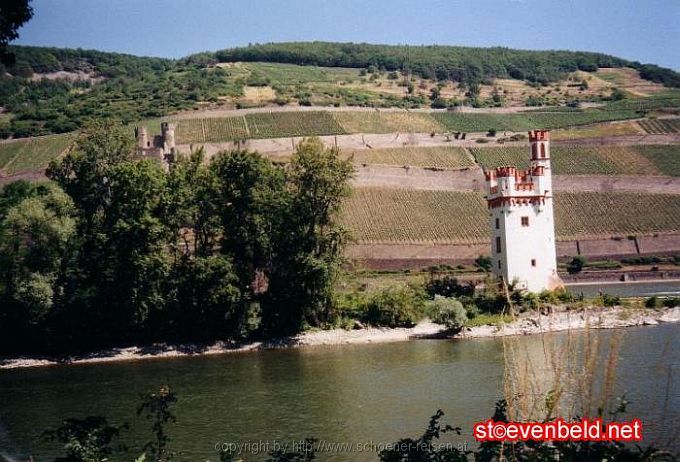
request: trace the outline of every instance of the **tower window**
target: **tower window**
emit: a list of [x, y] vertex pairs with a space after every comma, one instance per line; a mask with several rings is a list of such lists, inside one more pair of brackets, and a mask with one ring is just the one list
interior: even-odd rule
[[546, 158], [545, 146], [546, 145], [542, 143], [541, 146], [541, 158]]
[[531, 259], [531, 265], [532, 267], [536, 267], [536, 259]]
[[529, 225], [529, 218], [528, 216], [525, 216], [521, 217], [521, 225], [524, 227], [528, 227]]
[[501, 260], [499, 259], [497, 265], [499, 270], [500, 268], [501, 270]]
[[496, 239], [496, 251], [497, 253], [501, 253], [501, 238], [497, 236]]
[[499, 229], [499, 218], [496, 218], [495, 221], [495, 229]]
[[532, 155], [532, 159], [537, 159], [538, 157], [538, 151], [537, 144], [535, 143], [533, 143], [531, 147]]

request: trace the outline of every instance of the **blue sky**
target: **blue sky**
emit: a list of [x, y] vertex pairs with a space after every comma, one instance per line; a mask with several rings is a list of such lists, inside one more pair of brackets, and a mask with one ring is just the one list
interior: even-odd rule
[[271, 41], [346, 41], [393, 44], [439, 44], [477, 46], [502, 46], [527, 49], [565, 49], [599, 51], [630, 59], [680, 69], [680, 0], [472, 0], [466, 1], [444, 0], [149, 0], [33, 0], [35, 16], [20, 32], [19, 44], [90, 48], [144, 55], [176, 58], [196, 52]]

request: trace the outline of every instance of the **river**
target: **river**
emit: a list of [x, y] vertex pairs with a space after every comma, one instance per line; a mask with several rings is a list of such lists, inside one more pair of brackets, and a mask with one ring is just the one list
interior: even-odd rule
[[[473, 443], [471, 432], [472, 423], [492, 416], [495, 401], [502, 397], [503, 363], [503, 340], [491, 338], [472, 340], [421, 340], [388, 344], [315, 347], [252, 353], [87, 365], [46, 367], [0, 371], [0, 449], [18, 462], [34, 454], [36, 462], [49, 460], [59, 453], [56, 446], [39, 438], [43, 430], [58, 425], [62, 418], [102, 414], [114, 423], [129, 422], [131, 427], [122, 434], [131, 451], [122, 460], [132, 460], [149, 434], [151, 423], [135, 416], [139, 394], [168, 383], [177, 394], [177, 423], [170, 427], [171, 445], [183, 451], [177, 460], [217, 460], [215, 445], [224, 442], [252, 443], [245, 453], [273, 448], [275, 443], [313, 437], [329, 442], [354, 443], [354, 453], [327, 452], [319, 455], [319, 460], [378, 460], [375, 453], [355, 451], [359, 442], [364, 448], [422, 434], [430, 416], [440, 407], [445, 413], [444, 422], [463, 427], [463, 435], [454, 439], [455, 444]], [[624, 393], [631, 402], [627, 416], [643, 419], [645, 442], [673, 442], [680, 429], [680, 325], [667, 325], [625, 329], [617, 373], [616, 394]], [[514, 339], [529, 351], [542, 352], [541, 336], [529, 336]], [[616, 332], [611, 331], [590, 331], [606, 344]], [[262, 455], [247, 455], [247, 460], [260, 460]], [[566, 339], [567, 333], [557, 333], [558, 338]]]

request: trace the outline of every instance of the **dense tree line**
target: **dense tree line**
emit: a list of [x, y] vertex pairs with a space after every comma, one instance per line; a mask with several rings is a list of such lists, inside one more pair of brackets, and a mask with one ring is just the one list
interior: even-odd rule
[[[444, 46], [431, 46], [383, 45], [324, 42], [289, 42], [261, 44], [223, 50], [215, 52], [214, 59], [219, 62], [246, 61], [261, 61], [323, 66], [365, 68], [372, 66], [389, 71], [411, 72], [424, 78], [442, 80], [451, 80], [468, 84], [476, 84], [496, 78], [510, 78], [545, 84], [563, 78], [567, 73], [579, 70], [594, 71], [602, 67], [633, 67], [643, 71], [643, 77], [669, 86], [680, 87], [680, 74], [672, 70], [650, 65], [644, 65], [601, 53], [565, 51], [540, 51], [518, 50], [499, 47], [487, 48]], [[199, 58], [204, 61], [209, 58], [202, 53]]]
[[[204, 69], [193, 66], [179, 66], [177, 62], [168, 59], [140, 57], [90, 50], [11, 46], [10, 51], [15, 55], [15, 64], [7, 66], [0, 65], [0, 106], [13, 114], [11, 121], [0, 127], [0, 138], [32, 136], [73, 131], [96, 119], [115, 117], [126, 123], [135, 122], [145, 118], [158, 117], [175, 111], [193, 108], [198, 101], [216, 101], [219, 96], [241, 94], [241, 87], [227, 80], [228, 72], [220, 68]], [[39, 78], [45, 74], [60, 71], [83, 73], [84, 78]]]
[[0, 352], [65, 352], [139, 342], [170, 341], [208, 341], [220, 338], [241, 338], [253, 335], [272, 336], [292, 333], [308, 325], [321, 325], [332, 317], [332, 290], [346, 235], [335, 219], [353, 167], [315, 138], [301, 142], [290, 164], [281, 168], [254, 152], [224, 152], [206, 164], [201, 150], [177, 161], [167, 173], [154, 160], [135, 160], [129, 134], [120, 127], [104, 125], [88, 129], [75, 151], [50, 166], [47, 174], [54, 182], [39, 184], [20, 182], [7, 185], [0, 195]]

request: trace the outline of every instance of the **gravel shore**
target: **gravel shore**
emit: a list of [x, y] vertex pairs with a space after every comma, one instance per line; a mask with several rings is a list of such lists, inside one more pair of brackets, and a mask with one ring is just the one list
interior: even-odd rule
[[135, 361], [148, 359], [249, 352], [269, 349], [303, 347], [311, 347], [321, 345], [337, 345], [396, 342], [422, 338], [477, 338], [535, 334], [589, 328], [603, 329], [650, 325], [680, 321], [680, 307], [655, 310], [634, 310], [615, 307], [613, 308], [594, 308], [578, 311], [558, 311], [548, 314], [524, 313], [514, 321], [498, 325], [486, 325], [468, 328], [456, 333], [449, 332], [442, 326], [428, 321], [422, 322], [411, 328], [363, 328], [351, 330], [337, 329], [308, 331], [295, 336], [266, 342], [255, 342], [247, 344], [240, 344], [229, 342], [217, 342], [211, 345], [154, 345], [143, 347], [114, 348], [78, 357], [60, 358], [22, 358], [0, 359], [0, 369], [8, 369], [66, 364], [83, 364], [119, 361]]

